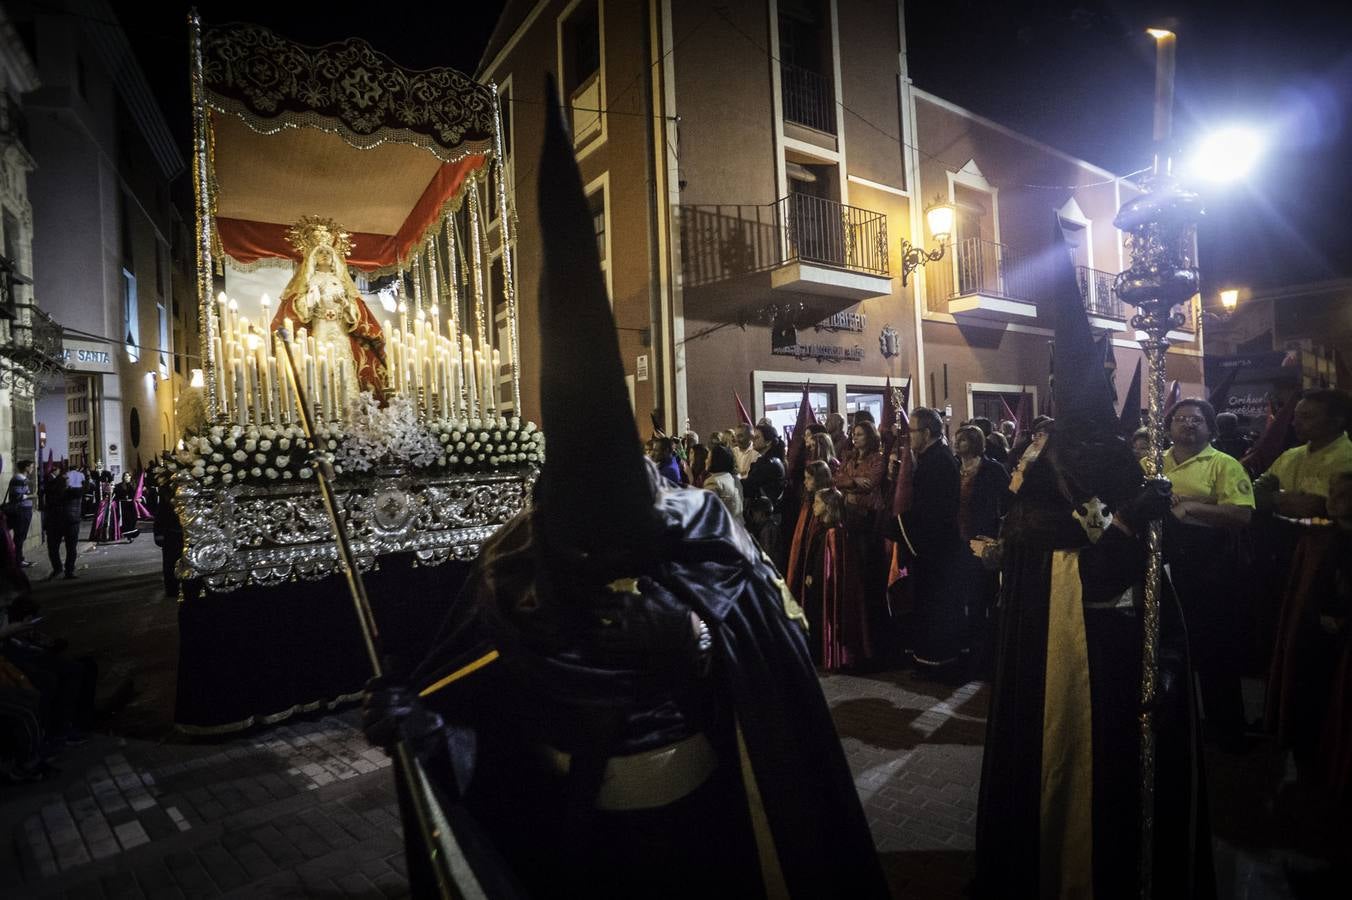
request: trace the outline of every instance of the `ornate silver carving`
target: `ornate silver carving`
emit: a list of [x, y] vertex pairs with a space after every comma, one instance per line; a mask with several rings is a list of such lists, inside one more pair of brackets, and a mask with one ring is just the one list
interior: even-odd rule
[[[195, 483], [179, 484], [174, 500], [184, 529], [185, 549], [177, 567], [180, 579], [200, 579], [214, 592], [228, 592], [247, 585], [269, 586], [296, 580], [317, 580], [341, 572], [337, 550], [319, 490], [313, 482], [269, 486], [201, 487]], [[437, 566], [451, 559], [476, 558], [484, 541], [528, 505], [536, 471], [526, 473], [454, 475], [427, 477], [388, 473], [338, 485], [336, 499], [346, 521], [354, 553], [363, 572], [378, 568], [378, 557], [394, 553], [414, 553], [415, 565]]]

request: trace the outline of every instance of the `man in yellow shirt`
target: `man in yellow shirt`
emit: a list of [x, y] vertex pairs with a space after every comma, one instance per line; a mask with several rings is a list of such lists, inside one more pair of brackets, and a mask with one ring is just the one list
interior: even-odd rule
[[1174, 502], [1171, 519], [1166, 519], [1165, 552], [1172, 581], [1185, 614], [1194, 666], [1200, 683], [1207, 734], [1227, 750], [1243, 751], [1245, 719], [1241, 689], [1245, 616], [1236, 607], [1236, 598], [1241, 595], [1239, 563], [1232, 534], [1248, 526], [1255, 504], [1251, 482], [1240, 462], [1211, 445], [1216, 432], [1216, 413], [1208, 401], [1191, 397], [1177, 403], [1165, 419], [1173, 444], [1164, 456], [1164, 475], [1172, 482]]
[[1305, 443], [1284, 452], [1255, 483], [1259, 509], [1269, 509], [1289, 519], [1327, 517], [1327, 500], [1332, 476], [1352, 471], [1352, 442], [1346, 432], [1352, 421], [1352, 398], [1346, 392], [1333, 389], [1319, 389], [1307, 392], [1297, 405], [1293, 422], [1297, 437]]

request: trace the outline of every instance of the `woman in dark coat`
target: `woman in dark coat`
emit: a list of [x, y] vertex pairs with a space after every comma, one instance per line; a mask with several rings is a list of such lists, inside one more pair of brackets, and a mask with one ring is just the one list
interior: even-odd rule
[[[964, 543], [980, 545], [980, 538], [997, 538], [1010, 480], [1002, 465], [985, 454], [986, 438], [977, 426], [968, 425], [960, 428], [954, 438], [954, 447], [960, 466], [959, 530]], [[966, 607], [973, 675], [984, 678], [989, 677], [992, 660], [989, 653], [995, 625], [995, 609], [999, 583], [998, 573], [987, 569], [976, 554], [960, 554], [958, 564], [961, 589]]]

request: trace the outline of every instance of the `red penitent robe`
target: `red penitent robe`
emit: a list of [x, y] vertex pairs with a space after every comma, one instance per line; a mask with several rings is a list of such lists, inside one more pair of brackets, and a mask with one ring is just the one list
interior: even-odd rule
[[801, 602], [805, 602], [804, 577], [808, 563], [811, 542], [818, 529], [816, 520], [812, 513], [812, 496], [805, 493], [792, 538], [785, 572], [786, 582], [793, 596]]
[[858, 664], [872, 655], [867, 617], [860, 578], [846, 550], [846, 529], [838, 525], [817, 532], [816, 539], [821, 541], [820, 566], [812, 575], [820, 580], [822, 609], [821, 620], [822, 666], [830, 672]]

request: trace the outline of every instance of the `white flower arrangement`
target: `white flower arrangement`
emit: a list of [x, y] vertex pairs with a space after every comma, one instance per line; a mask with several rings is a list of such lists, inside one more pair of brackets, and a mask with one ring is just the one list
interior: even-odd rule
[[[439, 419], [420, 423], [411, 400], [397, 395], [384, 406], [368, 391], [350, 400], [344, 423], [322, 423], [315, 432], [315, 444], [334, 461], [335, 474], [368, 472], [380, 465], [404, 465], [419, 471], [473, 473], [537, 467], [544, 461], [544, 437], [534, 423], [514, 418]], [[212, 425], [187, 438], [168, 464], [173, 477], [193, 481], [206, 487], [313, 480], [312, 448], [299, 424], [285, 425]]]

